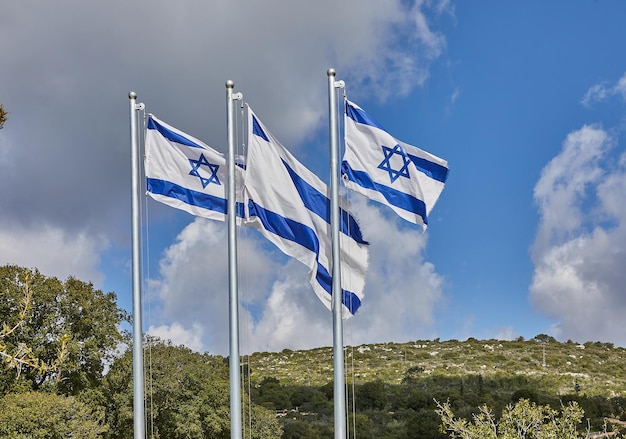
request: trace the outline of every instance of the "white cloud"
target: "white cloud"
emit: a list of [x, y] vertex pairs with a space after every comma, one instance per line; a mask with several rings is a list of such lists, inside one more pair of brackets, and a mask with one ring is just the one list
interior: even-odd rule
[[[420, 229], [403, 222], [392, 213], [365, 203], [363, 197], [355, 196], [354, 207], [366, 238], [371, 244], [371, 260], [363, 304], [356, 316], [346, 321], [346, 345], [386, 341], [405, 341], [422, 337], [432, 330], [434, 309], [442, 300], [443, 279], [435, 271], [434, 266], [423, 258], [427, 235], [421, 233]], [[252, 229], [239, 238], [241, 305], [240, 313], [241, 352], [309, 348], [332, 345], [332, 315], [312, 292], [304, 265], [287, 258], [268, 244]], [[193, 328], [193, 335], [202, 334], [202, 347], [212, 353], [226, 354], [228, 347], [228, 291], [225, 224], [197, 219], [181, 232], [174, 243], [166, 250], [160, 263], [160, 279], [153, 280], [151, 289], [155, 305], [155, 321], [148, 324], [155, 328], [175, 328], [185, 335], [181, 328]]]
[[61, 229], [48, 226], [41, 226], [33, 230], [23, 227], [3, 223], [0, 227], [0, 264], [12, 264], [29, 268], [37, 268], [43, 275], [56, 277], [64, 281], [69, 275], [85, 281], [91, 281], [96, 288], [101, 288], [105, 275], [99, 270], [100, 254], [110, 246], [105, 238], [90, 235], [83, 230], [72, 234], [68, 233]]
[[[415, 27], [415, 37], [426, 49], [427, 56], [434, 58], [438, 57], [441, 54], [445, 47], [446, 42], [444, 36], [435, 32], [433, 32], [428, 23], [427, 18], [422, 12], [423, 2], [416, 2], [411, 13]], [[445, 4], [442, 4], [439, 8], [446, 8]], [[438, 9], [440, 14], [444, 9]]]
[[626, 73], [624, 73], [624, 74], [619, 80], [613, 89], [615, 93], [619, 93], [626, 102]]
[[[442, 288], [444, 279], [435, 272], [433, 265], [422, 258], [427, 239], [418, 227], [410, 226], [385, 208], [367, 204], [362, 196], [354, 195], [353, 207], [366, 239], [370, 242], [370, 262], [363, 304], [355, 316], [345, 322], [345, 343], [354, 345], [387, 341], [405, 341], [420, 338], [432, 330], [434, 309], [443, 299]], [[268, 304], [264, 318], [257, 328], [257, 335], [271, 337], [271, 327], [276, 327], [282, 343], [291, 348], [307, 348], [332, 343], [332, 316], [316, 300], [309, 287], [300, 280], [306, 278], [303, 271], [275, 285], [270, 298], [275, 301]], [[286, 310], [282, 305], [286, 303], [290, 307]]]
[[564, 143], [562, 151], [546, 165], [542, 171], [541, 176], [534, 189], [534, 197], [540, 212], [540, 223], [534, 246], [534, 252], [542, 252], [545, 246], [551, 245], [554, 240], [563, 239], [567, 234], [578, 230], [584, 220], [589, 221], [589, 213], [582, 210], [582, 203], [585, 199], [590, 186], [598, 183], [603, 175], [603, 170], [600, 165], [600, 161], [609, 146], [608, 135], [601, 127], [586, 126], [569, 134]]
[[[239, 315], [242, 351], [275, 350], [286, 348], [308, 348], [332, 343], [331, 328], [326, 320], [332, 316], [311, 290], [304, 265], [288, 259], [264, 241], [256, 231], [244, 228], [240, 230], [238, 239], [240, 303]], [[160, 280], [153, 280], [151, 284], [152, 294], [159, 299], [155, 306], [161, 308], [156, 317], [160, 327], [186, 328], [192, 326], [194, 334], [203, 334], [202, 345], [208, 352], [224, 354], [228, 352], [229, 304], [226, 224], [197, 218], [181, 232], [174, 243], [166, 250], [160, 263]]]
[[588, 107], [597, 102], [601, 102], [614, 95], [620, 95], [626, 102], [626, 72], [620, 79], [619, 79], [615, 85], [611, 86], [606, 83], [605, 82], [593, 85], [585, 94], [581, 102], [584, 106]]
[[622, 155], [616, 162], [612, 151], [615, 141], [602, 128], [586, 126], [568, 135], [562, 150], [545, 168], [535, 188], [535, 199], [539, 207], [540, 223], [533, 249], [534, 273], [530, 291], [530, 300], [536, 308], [558, 321], [552, 331], [561, 338], [580, 341], [597, 340], [626, 344], [626, 338], [623, 333], [623, 316], [626, 311], [626, 299], [623, 295], [626, 274], [623, 269], [626, 263], [626, 207], [622, 200], [626, 189], [626, 155]]
[[458, 99], [460, 97], [461, 93], [460, 89], [457, 87], [456, 86], [450, 98], [450, 101], [451, 105], [454, 105]]
[[296, 261], [290, 261], [283, 268], [282, 273], [272, 286], [270, 293], [262, 307], [262, 313], [258, 322], [251, 324], [247, 333], [248, 339], [246, 344], [249, 352], [260, 351], [277, 351], [285, 348], [296, 349], [303, 349], [332, 345], [332, 315], [316, 297], [308, 281], [305, 267]]
[[605, 100], [610, 93], [605, 84], [601, 83], [600, 84], [596, 84], [589, 88], [581, 101], [582, 104], [587, 107], [591, 106], [593, 103], [598, 102]]
[[499, 327], [495, 329], [495, 333], [493, 337], [494, 339], [501, 340], [512, 340], [518, 337], [513, 327], [508, 326], [506, 327]]
[[151, 335], [159, 338], [165, 341], [169, 341], [174, 345], [183, 345], [198, 352], [204, 352], [205, 350], [204, 345], [202, 341], [204, 332], [203, 326], [197, 323], [194, 323], [191, 328], [187, 329], [177, 322], [175, 322], [169, 325], [150, 326], [147, 332]]
[[[422, 258], [427, 238], [416, 226], [409, 226], [389, 211], [366, 203], [363, 197], [354, 196], [354, 207], [365, 237], [370, 243], [370, 261], [363, 304], [355, 316], [345, 321], [344, 343], [354, 345], [378, 342], [415, 340], [431, 334], [434, 321], [434, 310], [443, 300], [443, 278], [435, 272], [434, 266]], [[306, 269], [293, 261], [297, 269], [277, 281], [273, 286], [261, 318], [252, 331], [252, 343], [254, 350], [303, 349], [332, 344], [332, 316], [315, 297], [306, 279]]]
[[[177, 237], [175, 243], [166, 249], [160, 262], [159, 277], [151, 280], [149, 303], [154, 309], [153, 313], [155, 321], [147, 323], [152, 326], [169, 325], [176, 321], [183, 327], [203, 328], [204, 333], [203, 344], [210, 353], [226, 353], [228, 345], [229, 292], [226, 223], [197, 218], [185, 228]], [[238, 237], [239, 274], [240, 300], [252, 309], [265, 299], [271, 283], [271, 276], [278, 271], [278, 266], [260, 245], [258, 234], [253, 230], [243, 229]]]
[[363, 197], [354, 194], [353, 201], [365, 237], [371, 244], [370, 262], [365, 293], [364, 305], [351, 324], [355, 335], [355, 343], [391, 341], [405, 341], [422, 337], [430, 333], [434, 320], [434, 310], [443, 300], [444, 279], [436, 272], [433, 264], [425, 260], [423, 255], [427, 241], [427, 234], [421, 232], [420, 228], [412, 225], [400, 219], [388, 209], [378, 205], [366, 204]]
[[[443, 278], [435, 272], [434, 266], [422, 258], [427, 238], [417, 226], [409, 225], [387, 209], [368, 204], [362, 196], [354, 195], [353, 200], [353, 209], [360, 223], [364, 236], [370, 243], [370, 261], [363, 304], [355, 316], [345, 321], [344, 344], [357, 345], [365, 343], [414, 340], [431, 335], [435, 308], [443, 299]], [[298, 269], [280, 278], [273, 286], [261, 319], [252, 332], [253, 350], [302, 349], [332, 345], [332, 315], [316, 298], [306, 280], [306, 270], [299, 264], [292, 262]]]

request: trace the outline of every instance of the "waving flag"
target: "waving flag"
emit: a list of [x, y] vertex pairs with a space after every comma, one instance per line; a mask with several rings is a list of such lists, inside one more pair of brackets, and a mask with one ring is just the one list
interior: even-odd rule
[[400, 216], [409, 221], [426, 227], [428, 215], [442, 192], [448, 171], [448, 166], [446, 161], [416, 147], [397, 140], [383, 129], [376, 121], [357, 105], [346, 100], [345, 123], [345, 151], [342, 163], [342, 174], [345, 185], [351, 189], [390, 207]]
[[[198, 140], [161, 121], [149, 114], [145, 144], [145, 169], [148, 194], [157, 201], [188, 212], [194, 215], [225, 222], [227, 213], [227, 169], [225, 156]], [[236, 187], [242, 187], [244, 171], [241, 166], [236, 166]], [[237, 219], [240, 223], [243, 214], [243, 203], [237, 202]]]
[[[249, 148], [244, 186], [248, 198], [248, 221], [283, 252], [305, 264], [309, 269], [309, 279], [315, 293], [328, 309], [332, 309], [332, 263], [332, 249], [330, 233], [330, 202], [327, 186], [314, 174], [298, 162], [272, 135], [248, 108], [248, 142]], [[355, 220], [350, 214], [341, 210], [341, 273], [343, 316], [347, 317], [355, 313], [361, 304], [368, 261], [368, 249]]]

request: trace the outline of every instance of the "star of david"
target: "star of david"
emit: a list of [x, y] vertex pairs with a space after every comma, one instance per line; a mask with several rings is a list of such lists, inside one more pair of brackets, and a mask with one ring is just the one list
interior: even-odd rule
[[[393, 183], [400, 177], [410, 178], [408, 166], [411, 162], [410, 158], [405, 153], [398, 143], [392, 148], [382, 145], [382, 149], [385, 157], [383, 161], [377, 167], [389, 173], [390, 182]], [[393, 169], [391, 160], [396, 154], [402, 159], [402, 165], [399, 170]], [[398, 166], [397, 159], [393, 162]]]
[[[217, 172], [219, 168], [219, 165], [209, 163], [205, 156], [201, 153], [198, 160], [189, 159], [190, 164], [192, 168], [188, 174], [199, 178], [201, 182], [203, 188], [212, 183], [219, 185], [221, 185], [220, 181], [217, 175]], [[207, 178], [200, 175], [199, 171], [201, 166], [205, 165], [212, 174]]]

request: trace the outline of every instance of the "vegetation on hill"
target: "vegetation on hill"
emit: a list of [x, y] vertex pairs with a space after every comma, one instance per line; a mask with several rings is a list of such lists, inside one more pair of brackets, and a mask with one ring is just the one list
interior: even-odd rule
[[[509, 404], [525, 399], [534, 403], [560, 410], [562, 405], [575, 401], [584, 412], [585, 422], [579, 425], [580, 430], [602, 431], [620, 427], [619, 422], [613, 422], [624, 416], [626, 408], [626, 377], [624, 369], [626, 350], [608, 343], [596, 342], [577, 343], [570, 341], [562, 343], [547, 335], [541, 334], [530, 340], [519, 339], [511, 341], [469, 339], [465, 341], [420, 340], [406, 343], [388, 343], [346, 347], [346, 357], [349, 406], [355, 411], [352, 428], [369, 432], [360, 437], [393, 438], [450, 438], [441, 429], [442, 420], [435, 401], [447, 401], [458, 416], [470, 420], [480, 412], [479, 406], [489, 407], [496, 421]], [[332, 421], [332, 347], [300, 351], [284, 350], [278, 353], [254, 353], [244, 360], [244, 368], [248, 366], [253, 400], [277, 411], [297, 415], [280, 417], [285, 433], [283, 438], [310, 437], [326, 437]]]
[[[560, 343], [550, 336], [541, 334], [530, 340], [517, 339], [513, 341], [491, 340], [483, 341], [470, 338], [465, 341], [433, 341], [419, 340], [414, 342], [373, 344], [346, 348], [345, 353], [348, 377], [357, 383], [377, 380], [389, 384], [400, 384], [407, 379], [419, 377], [423, 380], [437, 382], [439, 378], [472, 377], [480, 375], [487, 379], [505, 379], [512, 382], [512, 386], [537, 386], [556, 395], [570, 393], [583, 393], [589, 396], [626, 396], [626, 348], [616, 348], [610, 343], [595, 342], [577, 343], [571, 341]], [[323, 385], [333, 378], [332, 347], [300, 351], [283, 350], [279, 353], [254, 353], [249, 358], [252, 379], [261, 379], [265, 376], [272, 376], [289, 385]]]
[[[518, 415], [530, 416], [540, 432], [553, 432], [553, 425], [575, 427], [569, 437], [591, 437], [588, 432], [618, 436], [626, 424], [626, 350], [601, 342], [559, 342], [543, 333], [530, 340], [441, 340], [363, 345], [346, 348], [347, 399], [349, 431], [358, 437], [390, 439], [471, 437], [487, 424], [506, 431]], [[117, 305], [115, 293], [105, 293], [70, 276], [65, 282], [29, 269], [9, 265], [0, 268], [0, 354], [6, 367], [0, 371], [0, 437], [83, 437], [97, 439], [123, 439], [132, 437], [133, 378], [131, 340], [120, 331], [120, 324], [129, 318]], [[310, 350], [255, 353], [242, 359], [244, 436], [258, 439], [333, 438], [333, 363], [331, 347]], [[202, 354], [152, 338], [145, 339], [147, 429], [152, 438], [226, 438], [230, 437], [228, 359], [206, 353]], [[457, 435], [457, 426], [465, 429], [470, 436]]]

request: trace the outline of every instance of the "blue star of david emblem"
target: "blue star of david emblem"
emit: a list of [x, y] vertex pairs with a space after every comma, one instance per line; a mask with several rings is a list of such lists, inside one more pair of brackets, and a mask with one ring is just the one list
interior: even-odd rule
[[[201, 153], [198, 160], [189, 159], [192, 169], [188, 174], [199, 178], [201, 182], [203, 188], [212, 183], [219, 185], [221, 185], [220, 181], [217, 175], [217, 172], [219, 168], [219, 165], [209, 163], [205, 156]], [[200, 175], [199, 171], [201, 166], [205, 165], [212, 174], [207, 178]]]
[[[382, 149], [385, 157], [383, 161], [378, 166], [378, 168], [387, 171], [389, 174], [390, 182], [393, 183], [400, 177], [410, 178], [408, 166], [411, 162], [410, 158], [405, 153], [398, 143], [392, 148], [382, 145]], [[391, 160], [396, 154], [402, 159], [402, 167], [398, 170], [393, 170]], [[396, 164], [400, 164], [395, 159]]]

